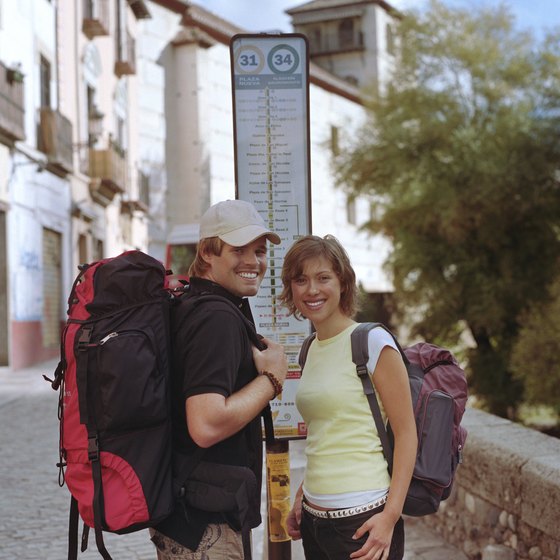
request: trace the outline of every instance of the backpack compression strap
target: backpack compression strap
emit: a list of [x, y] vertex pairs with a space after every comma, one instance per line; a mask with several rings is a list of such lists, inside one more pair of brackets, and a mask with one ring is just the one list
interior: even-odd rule
[[[104, 514], [105, 509], [103, 492], [102, 475], [98, 437], [97, 423], [94, 413], [94, 407], [89, 405], [94, 402], [94, 392], [98, 390], [97, 380], [88, 375], [88, 361], [89, 355], [87, 348], [90, 342], [92, 327], [85, 324], [80, 330], [80, 334], [78, 342], [78, 353], [76, 361], [76, 379], [85, 390], [80, 391], [79, 396], [80, 422], [86, 426], [88, 437], [88, 458], [91, 463], [94, 493], [93, 498], [94, 526], [96, 545], [104, 560], [112, 560], [104, 544], [102, 528], [105, 523]], [[69, 560], [74, 560], [76, 556], [70, 556], [75, 546], [69, 547]], [[71, 528], [73, 528], [71, 519]]]

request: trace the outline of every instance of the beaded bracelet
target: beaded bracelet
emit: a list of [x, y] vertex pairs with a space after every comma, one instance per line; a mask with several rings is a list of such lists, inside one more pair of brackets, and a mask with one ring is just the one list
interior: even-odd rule
[[261, 373], [259, 374], [267, 377], [271, 383], [274, 389], [274, 397], [272, 398], [275, 398], [282, 393], [283, 387], [282, 385], [276, 376], [272, 373], [268, 371], [264, 370], [260, 372]]

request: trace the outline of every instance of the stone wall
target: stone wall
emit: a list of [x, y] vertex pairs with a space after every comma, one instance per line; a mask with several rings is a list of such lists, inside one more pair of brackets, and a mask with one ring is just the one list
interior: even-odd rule
[[560, 440], [478, 410], [468, 409], [462, 422], [469, 432], [464, 452], [464, 461], [458, 470], [453, 491], [449, 499], [441, 505], [438, 514], [422, 518], [422, 522], [437, 530], [450, 543], [463, 550], [471, 560], [560, 560]]

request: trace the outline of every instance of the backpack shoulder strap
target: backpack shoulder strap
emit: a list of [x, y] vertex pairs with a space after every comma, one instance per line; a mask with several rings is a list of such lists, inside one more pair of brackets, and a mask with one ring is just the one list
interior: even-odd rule
[[369, 354], [367, 342], [370, 330], [379, 327], [385, 330], [392, 338], [406, 366], [410, 363], [410, 362], [394, 334], [384, 324], [376, 322], [367, 322], [365, 323], [360, 323], [356, 329], [352, 333], [352, 344], [352, 349], [353, 361], [358, 365], [366, 365], [369, 358]]
[[368, 403], [374, 419], [379, 437], [382, 445], [383, 453], [388, 465], [389, 474], [392, 472], [393, 460], [393, 450], [390, 443], [386, 427], [383, 420], [373, 384], [367, 369], [367, 363], [369, 359], [368, 340], [369, 333], [373, 328], [380, 327], [384, 328], [393, 338], [397, 344], [400, 352], [404, 357], [404, 353], [398, 344], [394, 336], [385, 326], [380, 323], [361, 323], [354, 330], [351, 335], [352, 360], [356, 366], [357, 374], [362, 383], [364, 393], [367, 397]]
[[205, 302], [219, 302], [234, 310], [237, 315], [246, 327], [247, 333], [252, 343], [260, 349], [263, 349], [263, 346], [253, 324], [236, 306], [236, 305], [224, 297], [216, 294], [205, 294], [201, 295], [190, 295], [182, 296], [181, 300], [185, 302], [189, 307], [189, 312]]
[[[182, 296], [189, 306], [191, 310], [196, 306], [207, 302], [216, 301], [221, 302], [232, 308], [245, 325], [248, 336], [252, 343], [260, 350], [265, 348], [252, 322], [230, 301], [226, 298], [216, 294], [209, 294], [190, 296], [187, 290], [187, 295]], [[267, 444], [271, 445], [276, 442], [274, 431], [272, 413], [270, 405], [268, 403], [260, 413], [263, 419], [265, 435]]]
[[301, 370], [303, 370], [306, 360], [310, 345], [316, 337], [316, 333], [313, 333], [307, 337], [304, 341], [300, 350], [298, 358], [298, 362]]

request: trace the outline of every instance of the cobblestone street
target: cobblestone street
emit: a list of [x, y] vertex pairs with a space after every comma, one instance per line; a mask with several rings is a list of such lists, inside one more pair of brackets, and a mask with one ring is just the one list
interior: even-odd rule
[[[57, 395], [42, 378], [41, 373], [51, 376], [56, 364], [52, 361], [35, 368], [14, 372], [5, 369], [0, 371], [0, 560], [64, 560], [67, 556], [68, 515], [70, 495], [66, 487], [60, 488], [58, 484], [57, 455], [58, 444]], [[414, 519], [407, 522], [407, 552], [404, 560], [460, 560], [465, 558], [460, 552], [441, 541], [437, 535], [415, 529]], [[155, 560], [155, 552], [147, 530], [125, 535], [104, 534], [107, 548], [114, 560]], [[302, 442], [294, 442], [291, 447], [292, 485], [295, 489], [301, 480]], [[253, 535], [254, 560], [264, 559], [262, 525]], [[100, 559], [92, 532], [88, 550], [78, 556], [84, 560]], [[303, 560], [301, 543], [292, 543], [292, 560]]]
[[[58, 439], [56, 415], [57, 411], [57, 394], [49, 388], [47, 382], [37, 379], [28, 386], [29, 392], [23, 396], [17, 386], [3, 393], [0, 402], [0, 419], [2, 427], [0, 435], [0, 468], [1, 476], [0, 515], [0, 559], [5, 560], [60, 560], [66, 557], [68, 524], [69, 494], [67, 488], [60, 488], [57, 481]], [[146, 530], [138, 533], [124, 536], [107, 535], [107, 547], [117, 558], [141, 560], [153, 559], [155, 555]], [[79, 557], [86, 559], [99, 558], [93, 538], [89, 550]], [[46, 369], [45, 373], [50, 375], [52, 370]]]

